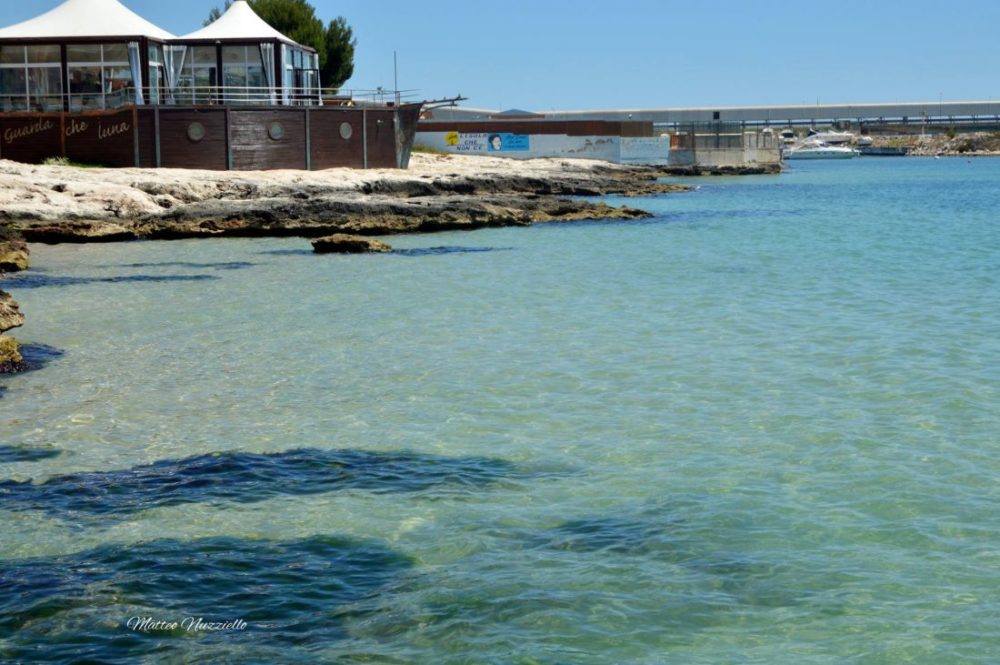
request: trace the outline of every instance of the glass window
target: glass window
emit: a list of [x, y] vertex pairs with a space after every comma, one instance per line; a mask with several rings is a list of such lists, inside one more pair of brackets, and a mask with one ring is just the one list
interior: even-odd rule
[[134, 99], [134, 91], [131, 95], [128, 89], [134, 86], [131, 73], [131, 68], [127, 66], [116, 65], [111, 67], [104, 67], [104, 90], [106, 97], [106, 103], [109, 108], [121, 106]]
[[102, 61], [101, 50], [101, 46], [96, 44], [72, 44], [67, 46], [67, 59], [69, 63], [98, 63]]
[[149, 98], [148, 103], [155, 105], [160, 103], [161, 95], [161, 90], [165, 83], [163, 66], [151, 64], [149, 75]]
[[74, 66], [69, 69], [70, 110], [76, 111], [103, 108], [104, 104], [102, 92], [102, 68], [98, 66]]
[[61, 48], [57, 45], [33, 45], [27, 47], [27, 62], [31, 64], [61, 64]]
[[25, 48], [21, 46], [4, 46], [0, 48], [0, 64], [23, 64], [25, 61]]
[[192, 54], [191, 59], [194, 64], [210, 65], [215, 66], [217, 62], [216, 48], [213, 46], [206, 47], [202, 46], [192, 47]]
[[226, 101], [231, 103], [250, 102], [260, 102], [268, 100], [264, 89], [267, 85], [263, 69], [259, 46], [255, 44], [244, 46], [228, 46], [223, 48], [223, 70]]
[[26, 62], [25, 57], [25, 47], [21, 46], [5, 46], [0, 48], [0, 64], [23, 64]]
[[115, 108], [131, 102], [134, 98], [127, 90], [134, 85], [129, 60], [127, 43], [111, 44], [72, 44], [67, 47], [68, 68], [67, 73], [70, 98], [70, 110], [82, 110], [96, 108]]
[[61, 111], [63, 107], [62, 96], [62, 80], [60, 67], [28, 67], [27, 72], [27, 77], [29, 100], [31, 107], [36, 110], [47, 111]]
[[127, 63], [129, 60], [127, 43], [119, 43], [117, 44], [107, 44], [103, 45], [103, 61], [106, 63]]
[[163, 46], [158, 44], [150, 44], [148, 49], [149, 67], [148, 80], [147, 84], [148, 88], [148, 103], [159, 105], [166, 82], [164, 66]]
[[0, 68], [0, 109], [6, 112], [27, 110], [26, 83], [26, 72], [23, 66], [14, 68]]

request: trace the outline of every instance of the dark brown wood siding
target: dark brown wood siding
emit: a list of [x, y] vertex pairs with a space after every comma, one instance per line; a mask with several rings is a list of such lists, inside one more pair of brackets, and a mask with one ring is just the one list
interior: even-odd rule
[[[226, 170], [228, 165], [227, 157], [226, 114], [224, 109], [178, 109], [160, 108], [160, 133], [161, 167], [221, 170]], [[193, 141], [189, 134], [192, 123], [199, 123], [204, 129], [204, 137], [199, 141]]]
[[368, 130], [367, 134], [368, 150], [367, 159], [369, 168], [396, 168], [395, 112], [391, 110], [368, 110], [367, 115], [367, 122]]
[[139, 147], [139, 153], [140, 161], [139, 166], [146, 168], [152, 168], [157, 166], [156, 159], [156, 133], [155, 110], [151, 109], [141, 109], [138, 111]]
[[136, 118], [131, 108], [117, 112], [100, 112], [67, 114], [64, 120], [65, 156], [73, 161], [111, 167], [124, 167], [135, 166], [135, 146]]
[[[363, 150], [362, 111], [355, 110], [322, 108], [310, 112], [312, 166], [313, 170], [341, 167], [361, 168], [363, 164]], [[341, 129], [342, 125], [349, 128], [349, 138], [344, 139]]]
[[230, 107], [147, 107], [85, 113], [48, 113], [0, 114], [0, 158], [36, 164], [50, 157], [66, 156], [75, 161], [115, 167], [134, 166], [222, 170], [291, 169], [347, 167], [362, 168], [366, 163], [371, 168], [395, 168], [408, 155], [419, 105], [363, 110], [345, 107], [247, 109]]
[[60, 114], [7, 114], [0, 117], [0, 158], [27, 163], [40, 163], [48, 157], [62, 156], [62, 119]]
[[305, 109], [288, 109], [284, 110], [230, 110], [230, 138], [233, 157], [233, 168], [238, 170], [293, 169], [306, 169]]

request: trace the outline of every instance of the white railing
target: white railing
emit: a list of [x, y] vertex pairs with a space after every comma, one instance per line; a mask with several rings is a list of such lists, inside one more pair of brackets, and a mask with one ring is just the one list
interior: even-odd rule
[[313, 88], [288, 88], [204, 86], [178, 88], [172, 91], [161, 88], [143, 88], [125, 87], [107, 92], [93, 92], [52, 95], [16, 95], [0, 93], [0, 112], [61, 112], [67, 109], [72, 112], [114, 109], [135, 105], [152, 106], [228, 105], [313, 107], [324, 106], [390, 106], [416, 100], [417, 96], [415, 90], [401, 91], [381, 89], [362, 89], [320, 90]]

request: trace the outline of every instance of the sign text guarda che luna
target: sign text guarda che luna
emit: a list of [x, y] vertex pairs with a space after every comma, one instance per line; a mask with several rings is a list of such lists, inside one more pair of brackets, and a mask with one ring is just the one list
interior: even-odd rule
[[[16, 141], [49, 131], [55, 128], [55, 122], [50, 119], [39, 119], [29, 124], [14, 128], [10, 127], [4, 130], [3, 135], [4, 144], [11, 145]], [[109, 125], [97, 122], [97, 139], [102, 140], [127, 133], [131, 130], [131, 124], [127, 122], [116, 123]], [[90, 130], [90, 122], [73, 119], [65, 125], [65, 136], [69, 138]]]

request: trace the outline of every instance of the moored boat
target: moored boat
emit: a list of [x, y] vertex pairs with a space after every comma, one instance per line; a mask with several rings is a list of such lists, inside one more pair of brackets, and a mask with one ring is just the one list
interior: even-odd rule
[[787, 160], [792, 159], [851, 159], [857, 157], [860, 153], [856, 150], [852, 148], [844, 146], [832, 146], [819, 141], [809, 141], [783, 151], [783, 159]]

